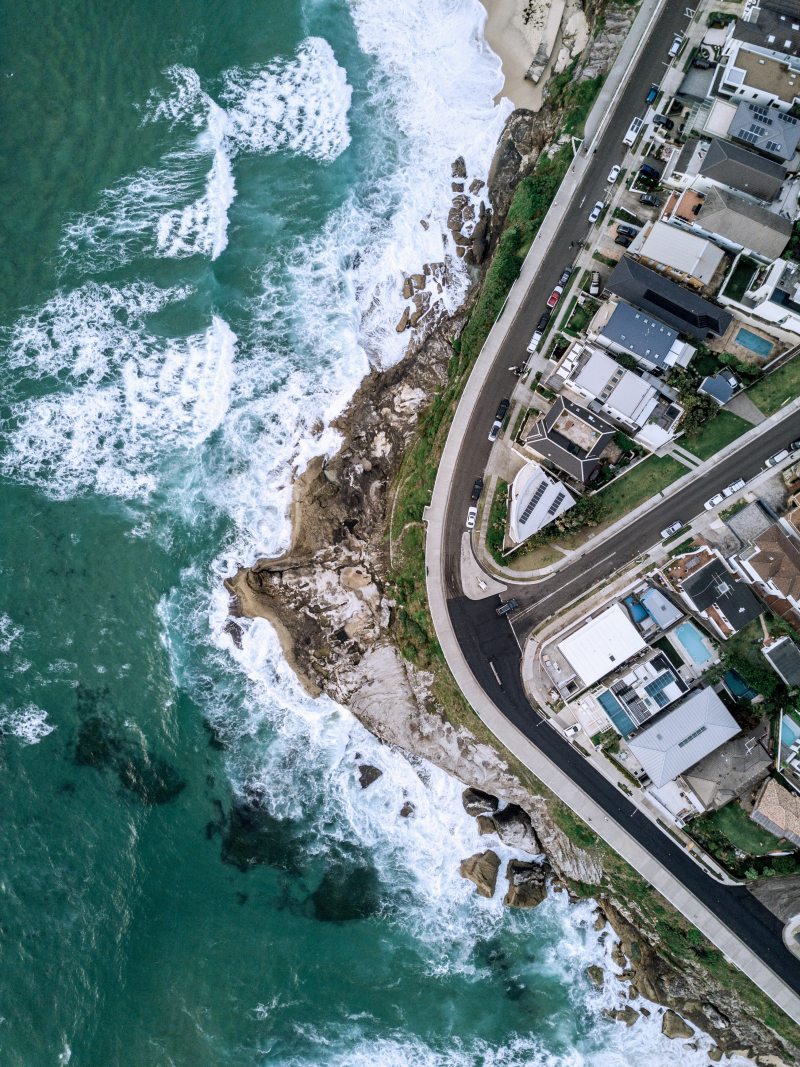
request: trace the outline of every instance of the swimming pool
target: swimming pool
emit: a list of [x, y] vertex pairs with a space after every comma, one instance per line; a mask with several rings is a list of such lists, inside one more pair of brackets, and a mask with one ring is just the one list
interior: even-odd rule
[[635, 725], [614, 695], [608, 690], [598, 694], [597, 699], [621, 734], [625, 737], [629, 736], [635, 729]]
[[790, 748], [800, 737], [800, 725], [788, 716], [784, 715], [782, 720], [781, 729], [781, 742], [785, 747]]
[[705, 642], [702, 634], [692, 622], [685, 622], [676, 628], [674, 635], [686, 651], [693, 662], [700, 667], [712, 659], [712, 654]]
[[646, 609], [632, 594], [624, 598], [624, 602], [629, 612], [634, 623], [639, 623], [648, 618], [648, 613]]
[[773, 348], [773, 344], [764, 338], [743, 327], [738, 330], [735, 338], [735, 342], [763, 357], [769, 355]]

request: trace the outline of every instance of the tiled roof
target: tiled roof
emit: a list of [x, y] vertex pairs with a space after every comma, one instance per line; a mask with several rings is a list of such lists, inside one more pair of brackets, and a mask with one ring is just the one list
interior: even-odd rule
[[747, 193], [762, 200], [771, 201], [775, 199], [785, 177], [784, 167], [734, 143], [712, 139], [698, 171], [712, 180]]
[[780, 837], [785, 837], [800, 846], [800, 798], [783, 787], [776, 781], [770, 778], [766, 782], [758, 796], [751, 818], [766, 829]]
[[782, 530], [779, 525], [774, 524], [770, 529], [756, 538], [753, 544], [760, 550], [750, 558], [749, 563], [751, 567], [764, 582], [771, 582], [786, 597], [800, 601], [800, 546]]

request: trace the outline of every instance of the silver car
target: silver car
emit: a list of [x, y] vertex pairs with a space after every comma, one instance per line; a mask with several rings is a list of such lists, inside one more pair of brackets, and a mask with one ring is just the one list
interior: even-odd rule
[[603, 210], [605, 205], [603, 201], [597, 201], [594, 206], [589, 216], [589, 222], [593, 224], [596, 222]]
[[744, 488], [746, 483], [744, 479], [739, 478], [723, 489], [722, 494], [726, 498]]
[[478, 511], [477, 506], [470, 506], [468, 510], [466, 522], [466, 529], [471, 530], [475, 527]]

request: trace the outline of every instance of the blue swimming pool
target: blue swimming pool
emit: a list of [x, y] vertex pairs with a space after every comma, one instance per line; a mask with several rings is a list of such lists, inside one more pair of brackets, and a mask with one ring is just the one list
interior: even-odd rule
[[608, 690], [598, 694], [597, 699], [621, 734], [625, 737], [629, 736], [635, 729], [635, 725], [614, 695]]
[[686, 651], [694, 663], [700, 667], [712, 659], [712, 654], [706, 644], [701, 633], [693, 623], [685, 622], [676, 628], [674, 635]]
[[648, 617], [648, 611], [634, 596], [630, 595], [624, 598], [624, 602], [629, 612], [634, 623], [640, 623]]
[[800, 725], [792, 719], [784, 715], [782, 720], [781, 729], [781, 742], [784, 746], [789, 747], [800, 738]]
[[747, 329], [742, 326], [736, 335], [735, 342], [760, 356], [764, 357], [770, 354], [774, 346], [771, 342]]

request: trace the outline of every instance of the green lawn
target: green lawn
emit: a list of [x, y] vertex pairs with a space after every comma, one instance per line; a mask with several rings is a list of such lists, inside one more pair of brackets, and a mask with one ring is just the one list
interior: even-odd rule
[[678, 478], [687, 473], [686, 467], [669, 456], [663, 457], [652, 456], [634, 467], [627, 473], [613, 482], [597, 496], [603, 505], [602, 522], [613, 521], [618, 519], [661, 491]]
[[679, 441], [680, 445], [701, 459], [705, 461], [751, 428], [750, 424], [740, 417], [728, 411], [721, 411], [704, 425], [700, 431], [692, 434], [684, 434]]
[[765, 415], [770, 415], [776, 412], [787, 402], [800, 395], [800, 360], [795, 358], [765, 378], [748, 391], [747, 395]]
[[703, 821], [720, 832], [736, 847], [753, 856], [763, 855], [779, 848], [779, 839], [753, 822], [737, 803], [732, 803], [719, 810], [704, 816]]
[[759, 263], [746, 256], [742, 256], [739, 260], [724, 289], [724, 295], [733, 300], [740, 301], [759, 268]]

